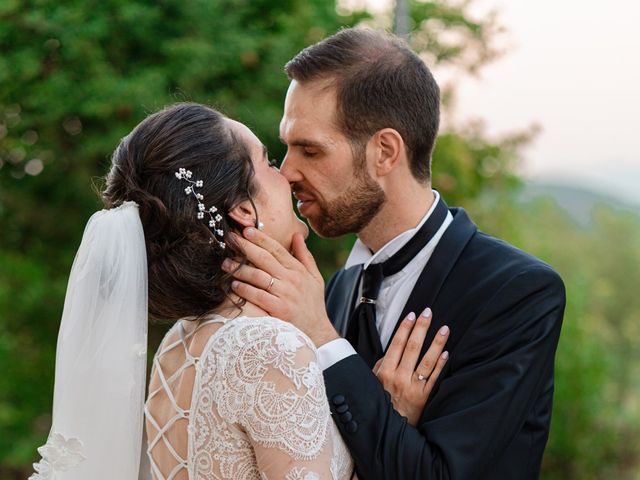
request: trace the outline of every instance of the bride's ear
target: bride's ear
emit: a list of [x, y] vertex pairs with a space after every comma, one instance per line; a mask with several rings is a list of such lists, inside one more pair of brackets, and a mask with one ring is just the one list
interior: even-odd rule
[[228, 214], [231, 218], [239, 224], [245, 227], [255, 226], [256, 213], [250, 201], [246, 200], [237, 205], [230, 210]]

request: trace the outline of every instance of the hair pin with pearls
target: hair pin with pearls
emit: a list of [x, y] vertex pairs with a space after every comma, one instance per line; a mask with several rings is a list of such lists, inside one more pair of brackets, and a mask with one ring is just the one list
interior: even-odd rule
[[[208, 225], [220, 239], [224, 239], [224, 232], [222, 228], [222, 222], [223, 218], [215, 206], [211, 206], [208, 210], [202, 202], [204, 196], [195, 190], [203, 187], [203, 180], [192, 180], [192, 171], [181, 168], [175, 173], [176, 179], [185, 180], [191, 184], [184, 189], [186, 195], [193, 195], [196, 199], [198, 203], [197, 219], [203, 220], [206, 213], [209, 217]], [[221, 240], [216, 239], [219, 246], [223, 249], [226, 247], [225, 243]]]

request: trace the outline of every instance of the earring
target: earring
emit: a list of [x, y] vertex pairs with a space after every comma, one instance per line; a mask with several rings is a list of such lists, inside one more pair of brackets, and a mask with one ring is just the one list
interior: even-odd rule
[[263, 223], [259, 221], [257, 226], [258, 230], [262, 231], [263, 229], [264, 231], [264, 223]]

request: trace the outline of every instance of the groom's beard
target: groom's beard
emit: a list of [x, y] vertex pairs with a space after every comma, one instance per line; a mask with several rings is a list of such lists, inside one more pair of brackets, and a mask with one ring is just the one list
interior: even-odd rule
[[356, 160], [357, 168], [355, 182], [337, 198], [329, 202], [321, 202], [317, 200], [320, 212], [315, 219], [308, 218], [312, 227], [321, 237], [335, 237], [350, 233], [356, 233], [362, 230], [378, 213], [386, 200], [385, 192], [374, 179], [367, 172], [364, 161]]

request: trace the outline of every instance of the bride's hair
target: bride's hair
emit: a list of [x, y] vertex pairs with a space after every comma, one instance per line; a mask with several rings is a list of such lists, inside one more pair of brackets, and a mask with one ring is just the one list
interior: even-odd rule
[[[135, 201], [138, 205], [146, 241], [149, 279], [149, 316], [156, 320], [172, 320], [192, 316], [198, 317], [212, 311], [223, 303], [230, 293], [231, 276], [221, 270], [221, 264], [225, 257], [245, 258], [228, 233], [241, 228], [225, 213], [239, 203], [254, 197], [258, 187], [254, 179], [253, 165], [246, 145], [233, 134], [221, 113], [202, 105], [193, 103], [177, 103], [149, 116], [121, 141], [112, 156], [112, 164], [102, 196], [106, 208], [114, 208], [126, 201]], [[223, 217], [220, 228], [224, 231], [224, 237], [216, 236], [208, 224], [208, 217], [197, 219], [198, 206], [195, 197], [184, 193], [188, 183], [177, 178], [175, 174], [181, 168], [192, 171], [194, 180], [203, 180], [203, 186], [197, 190], [207, 208], [215, 206]], [[227, 245], [223, 250], [218, 244], [218, 239]]]

